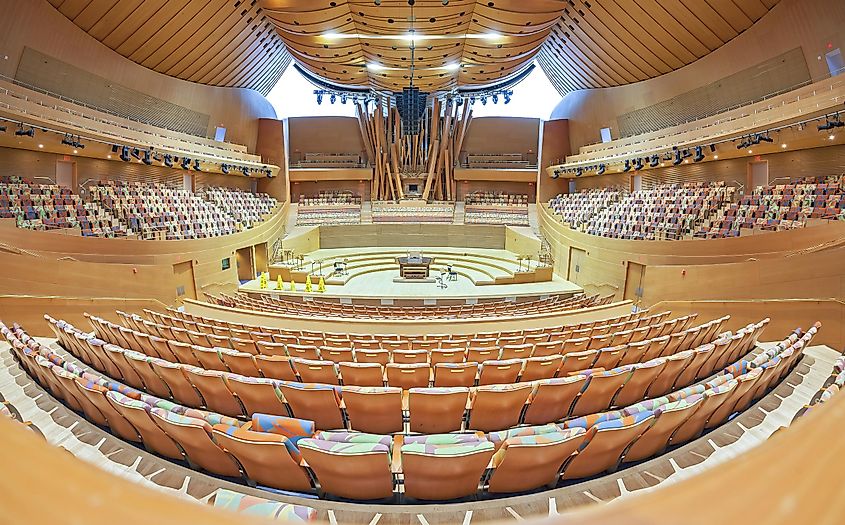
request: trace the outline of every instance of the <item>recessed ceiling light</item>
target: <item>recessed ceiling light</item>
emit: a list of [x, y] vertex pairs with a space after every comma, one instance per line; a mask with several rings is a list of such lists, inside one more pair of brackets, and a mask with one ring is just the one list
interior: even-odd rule
[[111, 159], [112, 157], [111, 153], [110, 155], [109, 153], [107, 156], [108, 159]]
[[786, 149], [787, 147], [787, 143], [786, 145], [785, 143], [781, 145], [782, 150], [783, 149]]
[[76, 150], [75, 148], [73, 151], [74, 154], [77, 154], [78, 152], [77, 148]]
[[753, 152], [753, 151], [749, 149], [748, 152], [750, 154], [754, 153]]
[[684, 163], [688, 164], [689, 163], [689, 159], [685, 159], [687, 160], [684, 160]]
[[833, 140], [835, 139], [835, 135], [832, 134], [828, 136], [829, 140]]
[[378, 71], [385, 69], [383, 65], [375, 63], [368, 63], [366, 66], [369, 70]]
[[665, 163], [661, 162], [660, 165], [662, 167], [666, 166], [665, 165]]
[[39, 149], [40, 148], [43, 148], [44, 147], [43, 144], [38, 144]]
[[454, 71], [459, 70], [461, 66], [460, 63], [450, 63], [452, 64], [447, 64], [443, 66], [445, 70]]
[[714, 159], [718, 159], [720, 157], [718, 155], [714, 155]]

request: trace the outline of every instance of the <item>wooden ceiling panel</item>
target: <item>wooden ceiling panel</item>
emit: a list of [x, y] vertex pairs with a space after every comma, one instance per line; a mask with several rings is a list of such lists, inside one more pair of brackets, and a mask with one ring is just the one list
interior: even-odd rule
[[412, 8], [406, 0], [382, 0], [378, 6], [371, 0], [353, 0], [330, 2], [322, 0], [259, 0], [268, 17], [272, 20], [295, 60], [308, 70], [336, 84], [396, 91], [411, 85], [411, 47], [414, 54], [413, 84], [425, 91], [444, 91], [463, 86], [481, 86], [494, 83], [517, 72], [532, 61], [556, 24], [564, 5], [560, 0], [450, 0], [446, 6], [441, 0], [416, 0]]
[[779, 0], [565, 0], [563, 12], [539, 53], [538, 62], [558, 91], [563, 95], [572, 90], [614, 86], [649, 79], [685, 66], [715, 50], [747, 29], [777, 4]]
[[267, 94], [292, 60], [274, 26], [268, 22], [256, 0], [49, 0], [54, 7], [94, 38], [125, 57], [152, 70], [185, 80], [217, 86], [251, 88]]

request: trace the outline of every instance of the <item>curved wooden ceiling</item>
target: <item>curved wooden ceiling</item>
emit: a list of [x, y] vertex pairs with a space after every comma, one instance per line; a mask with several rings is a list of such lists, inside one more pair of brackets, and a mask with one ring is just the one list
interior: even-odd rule
[[615, 86], [641, 81], [673, 71], [691, 63], [723, 45], [750, 27], [780, 1], [778, 0], [566, 0], [562, 15], [538, 56], [538, 62], [561, 95], [574, 90]]
[[518, 72], [536, 56], [561, 14], [565, 4], [560, 0], [451, 0], [444, 6], [442, 0], [416, 0], [412, 10], [407, 0], [382, 0], [378, 6], [373, 0], [259, 0], [267, 17], [272, 20], [295, 60], [310, 71], [336, 84], [393, 91], [398, 91], [410, 84], [410, 46], [415, 45], [414, 84], [424, 91], [446, 91], [457, 87], [487, 85]]
[[291, 60], [273, 26], [264, 16], [256, 0], [48, 0], [52, 5], [83, 30], [111, 49], [141, 65], [161, 73], [185, 80], [216, 86], [251, 88], [265, 94], [274, 86]]

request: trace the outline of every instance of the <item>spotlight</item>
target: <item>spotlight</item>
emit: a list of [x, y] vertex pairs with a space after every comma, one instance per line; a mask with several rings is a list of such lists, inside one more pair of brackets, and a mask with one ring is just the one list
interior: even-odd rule
[[493, 94], [491, 98], [492, 98], [492, 102], [495, 104], [498, 104], [499, 97], [498, 94]]
[[624, 164], [624, 167], [623, 172], [627, 172], [630, 171], [632, 166], [631, 165], [630, 160], [626, 160]]
[[140, 151], [138, 148], [133, 148], [131, 152], [132, 157], [133, 157], [140, 160], [141, 156]]
[[758, 135], [760, 141], [763, 141], [769, 143], [773, 143], [774, 141], [769, 135], [767, 131], [766, 135]]
[[674, 155], [673, 164], [675, 166], [679, 165], [682, 161], [681, 153], [680, 150], [676, 150]]
[[75, 145], [74, 144], [74, 142], [70, 139], [73, 138], [69, 135], [65, 134], [62, 139], [61, 144], [71, 146]]
[[715, 153], [716, 149], [716, 145], [714, 144], [710, 144], [709, 146], [711, 153]]
[[638, 171], [643, 169], [643, 159], [641, 158], [637, 158], [639, 159], [636, 159], [634, 167], [635, 171]]
[[200, 165], [200, 160], [195, 158], [193, 168], [196, 171], [202, 171], [202, 169]]
[[448, 6], [449, 2], [449, 0], [442, 0], [442, 2], [441, 2], [443, 6]]
[[696, 146], [695, 149], [695, 153], [694, 162], [698, 162], [702, 161], [705, 157], [703, 153], [703, 149], [702, 146]]
[[655, 154], [650, 158], [649, 165], [651, 167], [657, 167], [659, 163], [660, 157], [659, 159], [659, 155]]
[[487, 101], [487, 97], [482, 97], [481, 99], [482, 105], [485, 105], [486, 107]]
[[345, 95], [341, 95], [340, 99], [342, 104], [346, 104], [347, 102], [347, 95], [343, 94]]
[[226, 164], [221, 164], [221, 170], [223, 174], [228, 175], [229, 173], [229, 166]]
[[111, 152], [113, 153], [117, 153], [119, 148], [120, 147], [116, 144], [113, 144], [111, 147]]
[[128, 146], [124, 146], [121, 148], [120, 159], [125, 162], [129, 162], [130, 161], [129, 150]]
[[509, 104], [511, 100], [511, 97], [509, 93], [505, 93], [503, 96], [504, 100], [504, 104]]
[[0, 126], [0, 132], [5, 132], [7, 130], [6, 126]]
[[374, 4], [377, 6], [380, 6], [381, 4], [381, 0], [374, 0]]
[[172, 155], [168, 154], [165, 154], [163, 158], [163, 163], [166, 167], [171, 168], [173, 167], [173, 159]]
[[77, 148], [79, 149], [83, 149], [85, 148], [85, 144], [81, 143], [81, 139], [78, 135], [73, 145]]
[[317, 94], [316, 100], [318, 105], [321, 105], [323, 100], [323, 95], [321, 94]]
[[182, 169], [186, 170], [190, 168], [191, 159], [186, 157], [182, 157], [180, 165]]
[[25, 136], [34, 137], [34, 128], [30, 127], [28, 130], [24, 130], [22, 125], [19, 125], [19, 129], [16, 130], [15, 133], [16, 136]]
[[576, 177], [579, 177], [583, 175], [583, 169], [579, 167], [579, 168], [576, 169]]
[[145, 150], [143, 154], [143, 156], [142, 160], [145, 165], [150, 165], [152, 164], [151, 151], [147, 150]]
[[688, 150], [690, 149], [684, 149], [683, 152], [683, 158], [687, 158], [692, 156], [692, 153]]
[[249, 175], [249, 168], [247, 167], [242, 167], [241, 172], [242, 170], [243, 175], [248, 177]]
[[605, 164], [600, 164], [598, 169], [596, 173], [598, 175], [602, 175], [605, 173], [606, 169], [606, 168]]
[[337, 99], [337, 97], [335, 94], [331, 94], [330, 98], [330, 102], [331, 104], [335, 104]]
[[561, 173], [562, 172], [558, 169], [555, 169], [553, 173], [552, 178], [556, 179], [560, 177]]

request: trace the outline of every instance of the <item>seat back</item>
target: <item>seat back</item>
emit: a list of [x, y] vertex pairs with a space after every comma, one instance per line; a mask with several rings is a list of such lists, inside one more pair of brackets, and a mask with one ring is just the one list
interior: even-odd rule
[[660, 454], [667, 448], [671, 435], [700, 408], [704, 396], [700, 394], [695, 394], [686, 398], [665, 404], [657, 408], [655, 412], [655, 421], [630, 448], [626, 451], [624, 459], [625, 463], [643, 460]]
[[275, 415], [285, 416], [289, 415], [286, 407], [277, 393], [277, 381], [272, 379], [242, 376], [230, 373], [224, 380], [229, 390], [235, 394], [242, 404], [248, 417], [257, 412]]
[[592, 366], [599, 353], [595, 350], [588, 350], [581, 352], [572, 352], [563, 354], [563, 361], [557, 373], [557, 377], [565, 377], [571, 374], [592, 368]]
[[145, 447], [151, 451], [172, 459], [184, 460], [183, 455], [175, 441], [157, 426], [148, 413], [151, 407], [142, 401], [132, 399], [115, 391], [106, 392], [106, 398], [117, 412], [132, 424], [140, 436]]
[[434, 387], [470, 387], [475, 385], [476, 377], [478, 369], [478, 364], [473, 362], [465, 363], [441, 363], [434, 366]]
[[430, 351], [430, 361], [432, 366], [435, 366], [440, 363], [462, 363], [465, 359], [465, 350], [456, 348], [448, 349], [437, 348]]
[[340, 385], [337, 369], [337, 365], [331, 361], [306, 360], [306, 359], [293, 358], [290, 363], [303, 383], [317, 383], [331, 385]]
[[345, 427], [342, 413], [340, 408], [339, 387], [324, 385], [309, 385], [294, 383], [281, 383], [279, 388], [294, 417], [305, 418], [314, 421], [317, 429], [324, 430], [340, 429]]
[[583, 391], [573, 406], [571, 416], [576, 417], [606, 410], [610, 407], [611, 402], [616, 394], [630, 377], [632, 372], [630, 367], [622, 367], [602, 372], [593, 373]]
[[630, 416], [611, 420], [596, 424], [588, 429], [588, 435], [577, 454], [564, 466], [563, 475], [564, 480], [574, 479], [592, 476], [616, 467], [621, 462], [622, 454], [626, 448], [643, 434], [654, 421], [654, 416], [651, 412], [647, 411]]
[[238, 417], [243, 415], [244, 411], [241, 405], [237, 399], [227, 387], [223, 379], [224, 373], [219, 371], [204, 370], [199, 368], [186, 366], [182, 368], [183, 373], [195, 388], [201, 393], [205, 403], [205, 407], [209, 410], [234, 417]]
[[448, 500], [470, 496], [477, 494], [481, 478], [493, 454], [493, 444], [486, 440], [456, 445], [432, 445], [421, 443], [403, 445], [401, 450], [404, 479], [405, 496], [421, 500]]
[[390, 434], [402, 432], [403, 428], [402, 405], [402, 392], [401, 388], [343, 386], [341, 393], [349, 421], [350, 428], [357, 431], [378, 434]]
[[430, 434], [451, 432], [461, 430], [469, 396], [469, 388], [452, 387], [450, 388], [410, 388], [408, 398], [411, 432]]
[[233, 477], [240, 477], [240, 472], [237, 465], [232, 458], [213, 442], [210, 435], [211, 425], [203, 420], [178, 414], [159, 408], [151, 408], [149, 413], [155, 423], [181, 446], [190, 464], [218, 475]]
[[352, 348], [345, 348], [322, 346], [320, 349], [320, 354], [323, 360], [331, 361], [335, 363], [348, 362], [354, 362]]
[[650, 385], [659, 375], [665, 366], [665, 358], [660, 358], [651, 361], [632, 365], [632, 374], [628, 380], [621, 389], [617, 392], [616, 396], [611, 402], [613, 406], [618, 406], [625, 407], [643, 400], [646, 396], [646, 392]]
[[166, 383], [168, 388], [171, 392], [174, 400], [184, 405], [197, 408], [205, 405], [205, 401], [182, 370], [187, 365], [182, 365], [169, 362], [162, 360], [154, 359], [149, 362], [151, 367], [160, 378]]
[[279, 355], [255, 355], [254, 360], [255, 364], [263, 377], [285, 381], [297, 381], [297, 377], [290, 363], [291, 358]]
[[653, 398], [662, 396], [671, 391], [672, 387], [680, 374], [692, 360], [693, 351], [685, 351], [674, 355], [669, 356], [664, 359], [665, 365], [663, 369], [654, 380], [649, 387], [646, 393], [646, 398]]
[[404, 364], [389, 363], [386, 367], [388, 385], [404, 389], [428, 387], [430, 378], [430, 369], [428, 363]]
[[305, 439], [299, 442], [299, 447], [303, 457], [316, 476], [323, 492], [339, 497], [360, 500], [374, 500], [393, 497], [393, 480], [389, 448], [381, 443], [343, 443], [314, 439]]
[[569, 416], [574, 401], [586, 384], [588, 378], [584, 375], [573, 375], [571, 376], [536, 381], [535, 388], [530, 398], [530, 402], [525, 411], [523, 422], [532, 425], [544, 424], [561, 420]]
[[385, 366], [390, 362], [390, 350], [380, 349], [372, 349], [356, 350], [355, 355], [355, 361], [359, 363], [376, 363]]
[[520, 382], [528, 382], [543, 379], [549, 379], [555, 377], [562, 363], [563, 359], [561, 355], [553, 355], [545, 357], [533, 357], [526, 359], [520, 378]]
[[517, 384], [482, 386], [473, 389], [471, 393], [471, 406], [467, 427], [472, 430], [478, 430], [487, 432], [500, 430], [517, 425], [520, 419], [523, 408], [534, 388], [534, 384], [524, 383]]
[[475, 347], [471, 346], [467, 349], [466, 358], [466, 362], [475, 362], [479, 363], [490, 360], [496, 360], [499, 358], [501, 351], [499, 347]]
[[426, 350], [394, 350], [392, 353], [392, 362], [398, 364], [408, 364], [429, 363], [429, 352]]
[[355, 363], [345, 362], [338, 365], [340, 375], [344, 385], [349, 385], [375, 387], [379, 387], [384, 385], [384, 369], [382, 365], [377, 363]]
[[579, 449], [586, 436], [586, 431], [580, 427], [532, 436], [525, 436], [509, 438], [501, 446], [492, 458], [492, 464], [495, 469], [490, 477], [488, 489], [489, 493], [511, 493], [527, 491], [545, 486], [552, 487], [556, 484], [562, 464]]
[[596, 359], [591, 367], [594, 368], [602, 368], [606, 370], [609, 370], [617, 366], [624, 355], [628, 345], [623, 344], [621, 345], [599, 349]]
[[481, 363], [481, 370], [479, 375], [478, 384], [484, 385], [510, 384], [515, 383], [524, 366], [524, 361], [520, 359], [511, 359], [509, 360], [500, 360], [488, 361]]

